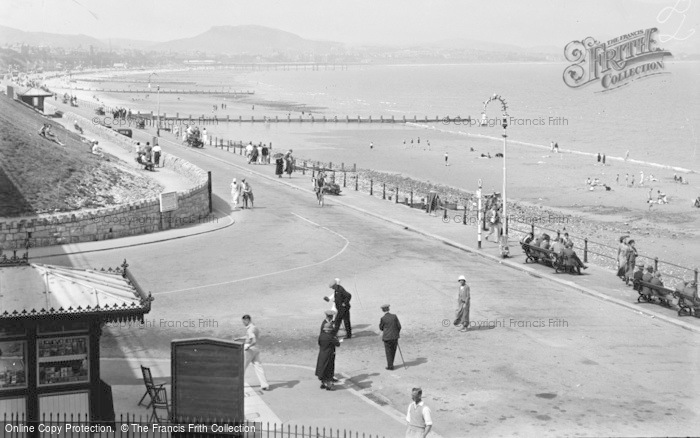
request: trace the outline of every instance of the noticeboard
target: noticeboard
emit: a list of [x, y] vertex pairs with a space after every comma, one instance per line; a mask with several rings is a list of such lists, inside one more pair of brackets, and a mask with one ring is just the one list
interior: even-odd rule
[[171, 344], [172, 388], [172, 415], [175, 420], [184, 418], [223, 419], [233, 421], [244, 421], [244, 343], [208, 338], [173, 340]]
[[177, 192], [169, 192], [165, 193], [160, 193], [160, 212], [165, 212], [177, 210], [178, 206], [178, 201]]

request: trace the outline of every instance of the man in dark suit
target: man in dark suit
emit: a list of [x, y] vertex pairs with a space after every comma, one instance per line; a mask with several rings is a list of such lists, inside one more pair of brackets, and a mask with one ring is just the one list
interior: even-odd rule
[[335, 326], [334, 328], [336, 335], [340, 327], [341, 321], [343, 322], [346, 333], [345, 339], [350, 339], [352, 336], [352, 332], [350, 320], [350, 301], [353, 296], [340, 285], [340, 279], [337, 278], [328, 286], [334, 290], [334, 296], [333, 298], [336, 306], [337, 314], [335, 321]]
[[386, 304], [381, 306], [382, 311], [384, 311], [384, 314], [380, 320], [379, 329], [383, 332], [382, 339], [384, 343], [387, 362], [386, 370], [393, 370], [394, 368], [393, 364], [397, 348], [400, 335], [401, 325], [397, 316], [389, 312], [390, 305]]
[[578, 274], [581, 274], [581, 268], [586, 269], [588, 267], [584, 265], [573, 249], [571, 244], [567, 244], [562, 253], [564, 257], [567, 257], [569, 261], [577, 270]]

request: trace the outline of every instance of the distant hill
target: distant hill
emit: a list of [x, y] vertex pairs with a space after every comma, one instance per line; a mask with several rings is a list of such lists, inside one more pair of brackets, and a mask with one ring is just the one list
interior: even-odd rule
[[24, 44], [32, 46], [46, 46], [68, 48], [75, 48], [80, 47], [87, 48], [91, 45], [97, 48], [103, 49], [107, 46], [99, 40], [95, 38], [81, 34], [77, 35], [71, 35], [37, 32], [28, 32], [4, 26], [0, 26], [0, 46], [4, 46], [8, 44]]
[[194, 37], [174, 40], [154, 45], [151, 49], [178, 52], [196, 52], [235, 54], [245, 54], [268, 55], [276, 53], [298, 53], [303, 52], [326, 53], [330, 52], [335, 48], [343, 47], [340, 43], [307, 40], [295, 34], [288, 32], [262, 26], [243, 25], [241, 26], [218, 26]]

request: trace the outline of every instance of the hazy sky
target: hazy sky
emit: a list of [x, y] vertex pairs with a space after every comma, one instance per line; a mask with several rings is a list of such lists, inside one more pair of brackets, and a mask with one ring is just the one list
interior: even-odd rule
[[664, 34], [676, 34], [676, 39], [685, 38], [683, 44], [700, 45], [700, 0], [595, 0], [591, 1], [571, 0], [499, 0], [461, 1], [435, 0], [252, 0], [167, 0], [0, 0], [0, 24], [24, 30], [72, 34], [80, 33], [100, 38], [113, 37], [160, 41], [193, 36], [217, 25], [257, 24], [282, 29], [310, 39], [329, 40], [348, 43], [395, 44], [437, 41], [445, 39], [464, 38], [526, 46], [550, 45], [561, 46], [572, 40], [592, 36], [601, 40], [644, 28], [657, 26]]

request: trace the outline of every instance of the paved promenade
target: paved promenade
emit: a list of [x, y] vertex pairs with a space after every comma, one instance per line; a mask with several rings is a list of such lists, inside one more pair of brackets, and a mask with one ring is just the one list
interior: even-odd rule
[[[135, 405], [143, 392], [138, 365], [152, 366], [157, 378], [169, 378], [170, 339], [207, 336], [231, 339], [244, 333], [239, 316], [249, 312], [261, 330], [262, 358], [272, 389], [262, 393], [252, 369], [247, 374], [246, 415], [257, 421], [336, 428], [394, 437], [403, 436], [403, 417], [412, 386], [422, 386], [435, 418], [435, 436], [528, 436], [693, 435], [700, 410], [700, 380], [696, 376], [700, 321], [653, 304], [636, 304], [636, 293], [625, 287], [611, 272], [591, 266], [582, 276], [555, 274], [551, 268], [526, 264], [516, 244], [511, 246], [512, 259], [500, 260], [496, 243], [484, 242], [482, 250], [476, 250], [476, 228], [453, 223], [346, 188], [338, 198], [329, 196], [323, 209], [316, 204], [309, 175], [278, 179], [272, 166], [247, 165], [242, 157], [209, 147], [195, 151], [163, 137], [162, 148], [212, 172], [218, 222], [149, 235], [56, 248], [31, 249], [35, 261], [86, 267], [117, 266], [126, 257], [139, 281], [156, 297], [147, 328], [106, 328], [102, 344], [103, 379], [113, 385], [117, 412], [147, 412]], [[316, 340], [330, 280], [338, 276], [353, 295], [353, 338], [339, 347], [336, 368], [341, 381], [336, 392], [320, 391], [313, 372], [317, 351]], [[403, 324], [401, 346], [406, 369], [398, 356], [396, 372], [386, 371], [378, 327], [382, 303], [389, 302]], [[466, 275], [472, 291], [472, 330], [462, 334], [451, 326], [459, 274]], [[233, 176], [251, 181], [256, 197], [256, 209], [230, 211], [228, 184]], [[688, 370], [685, 378], [678, 376], [678, 370]]]

